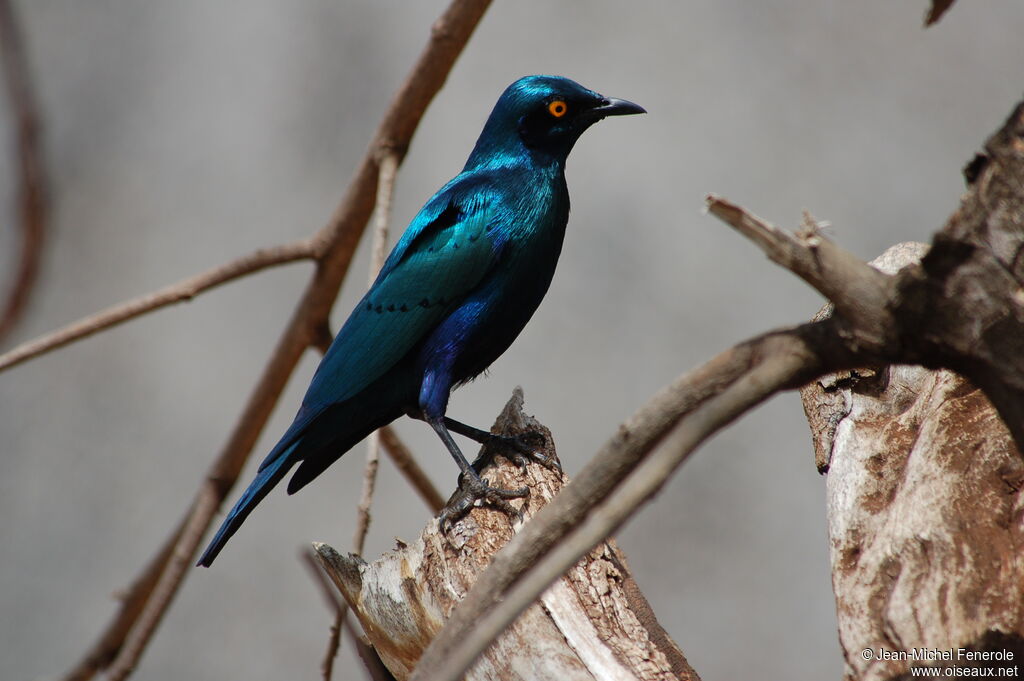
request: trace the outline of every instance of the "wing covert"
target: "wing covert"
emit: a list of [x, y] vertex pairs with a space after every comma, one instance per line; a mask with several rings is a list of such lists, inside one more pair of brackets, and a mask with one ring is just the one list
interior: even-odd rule
[[350, 398], [377, 379], [398, 362], [473, 290], [498, 259], [490, 231], [494, 211], [493, 202], [477, 191], [471, 201], [447, 201], [439, 210], [430, 204], [422, 210], [389, 257], [376, 281], [342, 327], [318, 368], [304, 400], [304, 405], [313, 409]]

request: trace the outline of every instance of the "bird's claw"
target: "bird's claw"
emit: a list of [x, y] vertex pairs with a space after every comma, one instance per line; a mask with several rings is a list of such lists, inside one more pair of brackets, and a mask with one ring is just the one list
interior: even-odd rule
[[522, 522], [523, 518], [521, 511], [510, 504], [507, 500], [525, 497], [529, 494], [529, 488], [525, 486], [515, 489], [492, 487], [487, 480], [474, 476], [461, 475], [459, 479], [459, 488], [442, 510], [438, 517], [439, 526], [442, 533], [446, 533], [456, 522], [467, 514], [474, 506], [478, 500], [494, 507]]
[[545, 437], [539, 431], [528, 431], [509, 436], [505, 435], [491, 434], [487, 445], [502, 450], [502, 454], [506, 456], [525, 473], [528, 464], [532, 459], [546, 468], [554, 471], [561, 475], [563, 471], [558, 460], [545, 455], [538, 450], [546, 443]]

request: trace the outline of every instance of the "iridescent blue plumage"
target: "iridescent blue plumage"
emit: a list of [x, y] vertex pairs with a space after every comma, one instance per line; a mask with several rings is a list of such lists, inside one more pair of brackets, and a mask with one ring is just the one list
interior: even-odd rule
[[436, 193], [417, 214], [388, 258], [376, 280], [344, 324], [318, 368], [292, 425], [260, 466], [257, 476], [234, 506], [197, 564], [208, 566], [258, 502], [298, 463], [287, 490], [295, 493], [369, 433], [406, 413], [433, 426], [464, 473], [463, 482], [475, 496], [489, 497], [503, 493], [485, 486], [452, 440], [448, 428], [478, 440], [486, 434], [445, 417], [450, 390], [480, 374], [505, 351], [522, 330], [548, 289], [560, 252], [569, 211], [569, 199], [564, 177], [565, 160], [582, 131], [604, 116], [643, 113], [643, 109], [627, 101], [606, 98], [566, 78], [530, 75], [515, 82], [500, 96], [462, 172]]

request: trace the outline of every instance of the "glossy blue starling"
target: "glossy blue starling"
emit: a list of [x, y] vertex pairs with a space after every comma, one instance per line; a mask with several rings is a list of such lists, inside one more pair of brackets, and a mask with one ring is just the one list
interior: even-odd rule
[[[561, 250], [569, 212], [569, 198], [564, 175], [566, 159], [580, 135], [594, 123], [608, 116], [644, 113], [644, 109], [628, 101], [606, 97], [563, 77], [527, 76], [509, 86], [496, 103], [463, 170], [428, 200], [395, 246], [372, 286], [349, 316], [318, 367], [293, 423], [261, 464], [255, 478], [242, 495], [197, 563], [208, 567], [255, 506], [297, 464], [286, 491], [297, 492], [371, 432], [405, 414], [426, 422], [434, 429], [461, 469], [460, 488], [465, 494], [459, 514], [478, 498], [508, 509], [507, 499], [526, 492], [489, 487], [461, 452], [450, 432], [492, 445], [502, 439], [446, 417], [450, 390], [477, 377], [509, 347], [534, 313], [548, 289]], [[529, 448], [515, 439], [504, 443], [519, 452]], [[448, 508], [441, 515], [442, 526], [452, 512]]]

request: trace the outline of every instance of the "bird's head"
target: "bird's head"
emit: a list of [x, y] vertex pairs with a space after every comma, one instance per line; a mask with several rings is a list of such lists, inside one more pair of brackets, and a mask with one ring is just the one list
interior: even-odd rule
[[564, 77], [536, 75], [521, 78], [509, 86], [498, 100], [470, 157], [467, 168], [506, 162], [512, 157], [526, 153], [543, 162], [563, 163], [579, 136], [594, 123], [608, 116], [647, 113], [641, 106], [625, 100], [606, 97]]

